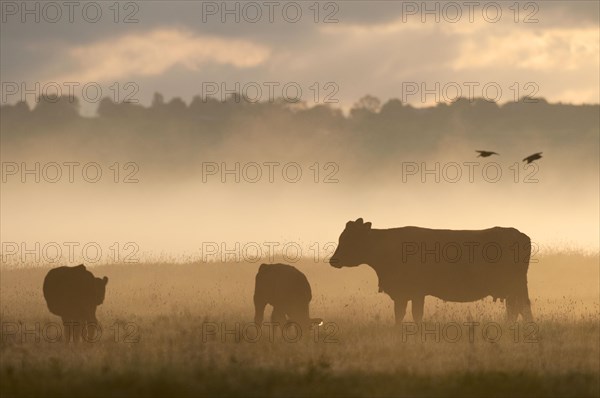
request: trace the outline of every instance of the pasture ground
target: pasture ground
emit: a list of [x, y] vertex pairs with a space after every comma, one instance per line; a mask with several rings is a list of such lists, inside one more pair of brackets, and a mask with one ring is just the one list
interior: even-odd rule
[[97, 314], [103, 328], [98, 342], [66, 345], [54, 340], [60, 320], [47, 311], [41, 289], [47, 267], [29, 267], [0, 270], [0, 300], [2, 331], [0, 346], [1, 396], [346, 396], [600, 396], [599, 256], [574, 253], [555, 253], [539, 257], [529, 270], [529, 284], [536, 324], [504, 324], [504, 305], [489, 298], [472, 304], [447, 303], [428, 296], [426, 300], [424, 325], [411, 324], [410, 309], [404, 327], [394, 327], [392, 300], [378, 292], [375, 272], [366, 266], [339, 270], [307, 260], [294, 264], [308, 276], [313, 292], [311, 315], [325, 319], [324, 325], [297, 338], [294, 330], [272, 330], [266, 325], [259, 336], [250, 323], [253, 317], [252, 299], [254, 279], [259, 264], [239, 263], [181, 264], [171, 263], [117, 264], [89, 267], [96, 276], [109, 276], [106, 299]]

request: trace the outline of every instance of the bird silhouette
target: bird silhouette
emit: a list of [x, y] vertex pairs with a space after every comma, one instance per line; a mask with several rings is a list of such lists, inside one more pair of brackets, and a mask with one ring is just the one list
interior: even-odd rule
[[528, 165], [534, 161], [542, 158], [541, 153], [542, 155], [542, 152], [538, 152], [538, 153], [533, 154], [523, 159], [523, 163], [524, 162], [526, 161]]
[[498, 153], [490, 151], [477, 150], [475, 151], [479, 153], [480, 154], [476, 157], [488, 157], [492, 155], [499, 155]]

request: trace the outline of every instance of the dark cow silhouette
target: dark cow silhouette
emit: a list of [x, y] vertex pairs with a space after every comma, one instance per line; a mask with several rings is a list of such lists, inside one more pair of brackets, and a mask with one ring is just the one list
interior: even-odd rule
[[331, 265], [336, 268], [357, 266], [366, 263], [375, 270], [379, 279], [379, 290], [388, 294], [394, 300], [396, 322], [401, 323], [404, 317], [408, 300], [412, 302], [413, 319], [418, 322], [422, 320], [425, 295], [431, 295], [447, 301], [466, 302], [478, 300], [490, 295], [495, 299], [506, 299], [507, 319], [514, 322], [520, 313], [525, 320], [532, 320], [527, 284], [527, 273], [531, 250], [531, 238], [515, 229], [496, 227], [483, 230], [442, 230], [421, 228], [413, 226], [389, 229], [372, 229], [370, 222], [364, 223], [361, 217], [354, 222], [349, 221], [339, 239], [339, 244], [330, 261]]
[[303, 327], [308, 327], [314, 324], [322, 324], [321, 318], [309, 318], [309, 304], [312, 298], [311, 287], [305, 275], [293, 266], [285, 264], [262, 264], [259, 268], [255, 281], [254, 303], [255, 307], [255, 323], [261, 324], [263, 320], [265, 307], [268, 303], [273, 306], [271, 321], [282, 325], [289, 321], [294, 322]]
[[44, 297], [50, 312], [61, 317], [65, 328], [65, 341], [69, 342], [72, 336], [74, 341], [79, 341], [80, 337], [94, 339], [97, 325], [96, 312], [96, 307], [104, 302], [105, 294], [105, 288], [108, 281], [108, 277], [96, 278], [83, 264], [73, 267], [63, 266], [50, 270], [45, 278], [43, 286]]

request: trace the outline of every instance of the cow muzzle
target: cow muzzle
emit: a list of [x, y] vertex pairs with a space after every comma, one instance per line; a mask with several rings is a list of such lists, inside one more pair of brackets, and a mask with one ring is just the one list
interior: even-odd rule
[[329, 261], [329, 263], [331, 266], [340, 269], [338, 268], [342, 268], [342, 266], [340, 262], [339, 258], [332, 257]]

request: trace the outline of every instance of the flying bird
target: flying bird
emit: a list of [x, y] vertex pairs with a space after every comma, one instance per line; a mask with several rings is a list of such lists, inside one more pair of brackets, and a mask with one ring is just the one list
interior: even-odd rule
[[479, 153], [480, 154], [476, 157], [488, 157], [492, 155], [499, 155], [498, 153], [490, 151], [477, 150], [475, 151]]
[[523, 159], [523, 163], [524, 162], [526, 161], [528, 165], [529, 164], [536, 160], [540, 159], [542, 158], [541, 154], [544, 152], [540, 152], [533, 154]]

